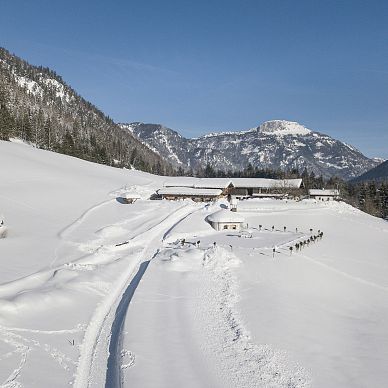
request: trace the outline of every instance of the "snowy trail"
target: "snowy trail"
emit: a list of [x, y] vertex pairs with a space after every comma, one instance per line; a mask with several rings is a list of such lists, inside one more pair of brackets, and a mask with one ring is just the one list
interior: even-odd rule
[[107, 365], [107, 370], [105, 388], [117, 388], [122, 386], [123, 379], [122, 376], [121, 354], [122, 344], [122, 332], [128, 308], [134, 294], [147, 268], [150, 261], [145, 261], [140, 266], [138, 271], [125, 291], [116, 312], [114, 321], [112, 325], [112, 333], [109, 348], [109, 355]]
[[167, 215], [162, 221], [158, 220], [156, 224], [133, 238], [130, 242], [136, 244], [144, 244], [144, 248], [136, 258], [132, 261], [127, 273], [125, 273], [117, 280], [115, 288], [112, 290], [96, 309], [90, 322], [87, 328], [81, 348], [81, 352], [74, 384], [75, 388], [100, 387], [104, 385], [106, 380], [106, 368], [108, 357], [108, 351], [112, 330], [112, 325], [114, 321], [116, 312], [126, 290], [129, 286], [137, 272], [140, 263], [149, 260], [154, 255], [157, 250], [157, 246], [161, 244], [163, 235], [170, 226], [175, 224], [192, 212], [197, 211], [199, 207], [194, 207], [190, 206], [186, 203], [171, 214]]
[[[17, 311], [18, 301], [26, 295], [27, 298], [36, 291], [40, 292], [51, 284], [55, 287], [56, 278], [60, 278], [58, 285], [61, 289], [76, 278], [78, 271], [90, 271], [96, 269], [101, 262], [100, 251], [102, 255], [103, 263], [113, 263], [125, 255], [131, 260], [128, 270], [116, 284], [121, 285], [126, 284], [129, 274], [136, 272], [137, 265], [146, 258], [150, 259], [155, 251], [150, 251], [148, 247], [152, 248], [160, 242], [166, 229], [177, 222], [189, 212], [193, 208], [184, 204], [171, 213], [166, 215], [166, 211], [172, 211], [168, 207], [162, 212], [162, 216], [154, 217], [152, 223], [148, 221], [150, 214], [144, 214], [146, 227], [144, 231], [143, 227], [131, 237], [131, 244], [124, 249], [116, 248], [114, 243], [98, 248], [88, 262], [97, 264], [82, 264], [82, 260], [89, 255], [83, 255], [72, 261], [18, 279], [1, 285], [0, 292], [2, 299], [0, 305], [3, 310], [12, 312]], [[24, 332], [28, 334], [71, 334], [86, 330], [85, 339], [92, 331], [92, 338], [94, 329], [98, 326], [98, 322], [103, 322], [105, 318], [105, 312], [114, 307], [120, 293], [116, 287], [113, 291], [113, 298], [107, 297], [97, 308], [88, 327], [65, 330], [38, 330], [12, 327], [7, 325], [2, 332], [8, 338], [14, 332]], [[87, 216], [113, 201], [109, 200], [98, 204], [85, 211], [78, 219], [63, 229], [61, 236], [63, 241], [67, 243], [67, 237], [71, 237], [71, 232], [78, 226], [82, 227]], [[20, 372], [25, 367], [28, 350], [22, 358], [22, 363], [14, 370], [5, 383], [19, 378]], [[105, 329], [100, 331], [105, 341], [103, 347], [108, 343], [105, 338], [109, 339], [110, 329], [109, 323]], [[97, 376], [106, 365], [106, 358], [101, 369], [101, 363], [98, 361], [93, 371], [97, 371]], [[157, 236], [157, 241], [152, 240], [153, 235]], [[100, 347], [95, 343], [97, 352]], [[95, 386], [103, 386], [98, 382]], [[58, 358], [66, 359], [62, 355]], [[135, 249], [135, 255], [132, 259], [133, 253]], [[105, 297], [105, 293], [99, 294]], [[56, 349], [54, 353], [59, 354]], [[151, 242], [147, 237], [151, 237]], [[92, 289], [93, 292], [99, 291]], [[28, 341], [27, 337], [23, 340]]]

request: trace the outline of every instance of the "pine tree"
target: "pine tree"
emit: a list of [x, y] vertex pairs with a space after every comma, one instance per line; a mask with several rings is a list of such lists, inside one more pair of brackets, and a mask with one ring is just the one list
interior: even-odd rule
[[25, 112], [22, 118], [22, 133], [21, 138], [24, 140], [28, 141], [32, 141], [33, 139], [33, 132], [31, 118], [31, 113], [29, 109], [27, 112]]
[[51, 130], [52, 132], [51, 125], [51, 119], [49, 118], [48, 117], [44, 124], [43, 134], [43, 138], [42, 143], [44, 148], [50, 150], [52, 149]]
[[4, 91], [0, 89], [0, 140], [9, 140], [10, 135], [12, 131], [14, 124], [13, 120], [9, 111], [6, 105], [6, 100], [5, 93]]
[[208, 163], [207, 164], [204, 171], [204, 177], [213, 177], [215, 176], [215, 172], [212, 166]]
[[65, 135], [62, 142], [61, 148], [61, 152], [70, 155], [74, 155], [75, 150], [74, 147], [74, 141], [72, 136], [70, 132], [68, 131], [66, 131]]

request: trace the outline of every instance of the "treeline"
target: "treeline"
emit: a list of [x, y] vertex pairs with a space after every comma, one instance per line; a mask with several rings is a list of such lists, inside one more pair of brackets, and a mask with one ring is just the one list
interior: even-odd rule
[[289, 170], [285, 171], [280, 169], [276, 170], [271, 169], [267, 168], [254, 167], [250, 164], [243, 170], [232, 171], [232, 170], [225, 171], [221, 170], [216, 170], [208, 163], [204, 168], [200, 168], [193, 172], [192, 170], [185, 173], [182, 169], [178, 169], [178, 175], [184, 175], [201, 177], [212, 178], [236, 177], [253, 178], [257, 177], [264, 178], [275, 179], [298, 178], [300, 177], [300, 173], [297, 169]]
[[31, 143], [37, 147], [74, 156], [91, 161], [119, 167], [133, 168], [157, 174], [172, 174], [174, 170], [168, 163], [133, 137], [131, 133], [121, 128], [92, 104], [82, 98], [54, 72], [47, 68], [32, 66], [21, 59], [11, 54], [7, 50], [0, 48], [0, 140], [6, 140], [15, 137]]
[[383, 218], [388, 220], [388, 181], [382, 181], [378, 182], [374, 181], [368, 181], [360, 183], [356, 183], [351, 181], [344, 181], [343, 179], [336, 177], [332, 177], [328, 179], [323, 179], [322, 177], [318, 177], [305, 171], [300, 176], [303, 180], [304, 190], [311, 188], [339, 189], [341, 197], [345, 202], [365, 212], [374, 216]]
[[345, 193], [344, 200], [353, 206], [369, 214], [388, 220], [388, 181], [384, 182], [380, 182], [370, 181], [371, 182], [357, 183], [347, 183]]

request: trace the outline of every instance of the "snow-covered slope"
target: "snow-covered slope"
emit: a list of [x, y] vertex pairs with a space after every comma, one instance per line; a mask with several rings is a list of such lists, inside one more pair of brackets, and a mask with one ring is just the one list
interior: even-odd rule
[[[385, 322], [388, 316], [388, 262], [386, 254], [388, 247], [388, 224], [342, 203], [325, 203], [266, 200], [249, 200], [239, 203], [239, 210], [249, 224], [248, 239], [230, 231], [216, 232], [203, 221], [207, 215], [219, 209], [220, 203], [190, 216], [169, 231], [165, 241], [170, 243], [150, 264], [138, 294], [126, 318], [124, 349], [134, 363], [124, 374], [132, 386], [151, 387], [292, 387], [340, 388], [385, 387], [388, 376], [388, 336]], [[295, 244], [304, 241], [317, 234], [320, 229], [324, 236], [295, 251]], [[186, 238], [185, 247], [175, 241], [179, 238]], [[200, 240], [200, 250], [193, 243]], [[144, 326], [144, 319], [151, 324]]]
[[[237, 207], [250, 226], [243, 235], [233, 230], [217, 232], [206, 222], [207, 216], [227, 206], [226, 200], [211, 204], [146, 200], [167, 179], [136, 171], [116, 169], [14, 143], [0, 141], [0, 213], [4, 218], [8, 233], [0, 242], [0, 384], [4, 388], [78, 387], [137, 387], [292, 388], [338, 388], [385, 387], [388, 376], [387, 296], [388, 292], [388, 224], [342, 203], [326, 203], [261, 200], [242, 201]], [[143, 198], [130, 206], [119, 199], [127, 192], [137, 192]], [[296, 251], [295, 245], [318, 233], [319, 228], [324, 236]]]
[[117, 201], [120, 194], [134, 189], [146, 199], [159, 185], [158, 177], [139, 172], [113, 168], [50, 152], [36, 149], [25, 145], [0, 141], [0, 212], [3, 216], [8, 232], [7, 237], [0, 240], [0, 387], [66, 387], [78, 376], [77, 365], [80, 353], [87, 352], [93, 358], [93, 334], [103, 327], [102, 322], [125, 286], [126, 280], [139, 263], [141, 250], [131, 246], [132, 254], [125, 248], [115, 248], [115, 244], [134, 236], [130, 230], [141, 232], [152, 227], [151, 219], [159, 220], [174, 211], [174, 204], [160, 207], [156, 216], [146, 201], [139, 201], [132, 207], [124, 205]]
[[246, 131], [213, 133], [194, 139], [185, 139], [176, 132], [160, 125], [136, 123], [130, 124], [131, 131], [142, 141], [162, 156], [178, 166], [195, 169], [199, 167], [204, 167], [208, 162], [214, 169], [229, 170], [243, 170], [249, 163], [260, 168], [283, 169], [297, 168], [302, 171], [306, 168], [326, 177], [335, 175], [347, 179], [357, 176], [375, 166], [377, 162], [364, 156], [361, 152], [351, 146], [334, 139], [326, 135], [311, 130], [298, 123], [282, 120], [272, 120], [264, 123], [258, 127]]

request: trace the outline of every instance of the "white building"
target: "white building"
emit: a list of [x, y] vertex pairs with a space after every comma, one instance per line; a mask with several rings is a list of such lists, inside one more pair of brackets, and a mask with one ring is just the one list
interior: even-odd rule
[[319, 201], [329, 201], [337, 199], [339, 199], [340, 195], [340, 194], [339, 190], [333, 189], [310, 189], [309, 191], [309, 195], [310, 197]]
[[207, 220], [212, 227], [217, 231], [224, 230], [239, 230], [245, 226], [245, 219], [239, 214], [235, 212], [231, 212], [230, 210], [222, 209], [208, 216]]

